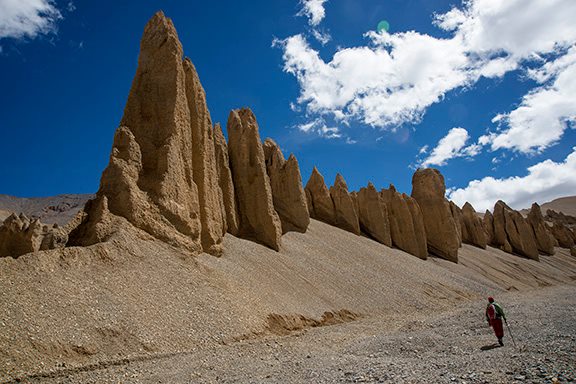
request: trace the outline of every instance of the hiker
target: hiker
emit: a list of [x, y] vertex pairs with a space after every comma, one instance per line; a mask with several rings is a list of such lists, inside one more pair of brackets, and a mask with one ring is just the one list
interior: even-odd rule
[[504, 335], [502, 319], [506, 319], [504, 312], [501, 306], [495, 302], [493, 297], [488, 297], [489, 304], [486, 309], [485, 313], [488, 324], [493, 328], [495, 334], [498, 339], [498, 343], [502, 346], [504, 345], [502, 340]]

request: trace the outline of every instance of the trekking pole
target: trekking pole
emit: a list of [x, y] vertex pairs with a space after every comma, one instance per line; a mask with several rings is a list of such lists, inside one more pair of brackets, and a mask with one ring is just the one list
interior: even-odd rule
[[504, 318], [505, 323], [509, 333], [512, 341], [513, 341], [514, 347], [516, 347], [515, 339], [514, 338], [510, 328], [507, 322], [506, 318]]

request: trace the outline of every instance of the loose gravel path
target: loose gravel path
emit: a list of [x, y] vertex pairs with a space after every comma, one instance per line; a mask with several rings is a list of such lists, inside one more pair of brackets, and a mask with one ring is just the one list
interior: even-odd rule
[[418, 318], [384, 318], [368, 317], [349, 323], [309, 329], [284, 336], [266, 336], [179, 354], [148, 357], [140, 360], [118, 361], [103, 365], [63, 371], [52, 376], [21, 378], [21, 382], [72, 383], [337, 383], [369, 382], [418, 383], [535, 383], [576, 382], [576, 286], [561, 286], [527, 292], [507, 294], [496, 298], [504, 306], [516, 343], [515, 347], [507, 333], [504, 348], [497, 347], [491, 329], [487, 327], [483, 314], [485, 302], [466, 303], [449, 313], [423, 314]]

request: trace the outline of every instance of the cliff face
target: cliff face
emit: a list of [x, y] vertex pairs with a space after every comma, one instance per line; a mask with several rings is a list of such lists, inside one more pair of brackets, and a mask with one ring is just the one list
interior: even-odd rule
[[264, 148], [266, 168], [270, 181], [272, 192], [274, 207], [278, 214], [282, 224], [282, 232], [295, 231], [305, 233], [310, 222], [310, 216], [308, 210], [307, 200], [302, 183], [298, 161], [294, 155], [290, 155], [286, 161], [279, 147], [273, 140], [268, 138], [264, 143]]
[[239, 235], [262, 243], [276, 250], [280, 249], [280, 241], [282, 230], [280, 219], [274, 207], [270, 183], [267, 173], [264, 152], [260, 138], [256, 118], [249, 109], [231, 111], [228, 121], [227, 127], [229, 139], [228, 146], [230, 166], [234, 183], [239, 215]]
[[428, 246], [430, 253], [454, 262], [458, 262], [458, 249], [460, 245], [460, 239], [456, 223], [452, 215], [449, 202], [445, 199], [445, 186], [444, 179], [438, 170], [430, 168], [425, 169], [420, 169], [415, 172], [412, 179], [412, 196], [418, 203], [422, 211]]
[[554, 237], [565, 246], [572, 244], [573, 236], [558, 226], [549, 230], [535, 210], [528, 222], [500, 201], [493, 215], [488, 212], [481, 221], [468, 203], [462, 209], [445, 199], [445, 180], [437, 169], [420, 169], [414, 173], [412, 196], [398, 193], [393, 186], [380, 192], [371, 184], [357, 192], [350, 191], [342, 175], [338, 174], [329, 190], [316, 166], [303, 189], [298, 162], [292, 154], [286, 161], [278, 145], [271, 139], [261, 142], [256, 116], [247, 108], [232, 111], [227, 122], [228, 144], [219, 125], [213, 127], [204, 90], [192, 61], [183, 58], [183, 50], [172, 22], [159, 11], [146, 25], [141, 43], [138, 66], [120, 125], [116, 132], [108, 166], [103, 173], [98, 194], [86, 206], [86, 217], [70, 235], [70, 245], [87, 245], [105, 241], [126, 222], [167, 243], [194, 253], [205, 252], [218, 256], [222, 251], [223, 237], [226, 232], [258, 242], [276, 250], [281, 248], [281, 235], [289, 231], [306, 232], [311, 217], [358, 235], [362, 233], [385, 245], [396, 247], [423, 259], [431, 253], [454, 262], [458, 262], [458, 250], [463, 241], [485, 249], [487, 242], [506, 251], [538, 260], [538, 252], [552, 253]]

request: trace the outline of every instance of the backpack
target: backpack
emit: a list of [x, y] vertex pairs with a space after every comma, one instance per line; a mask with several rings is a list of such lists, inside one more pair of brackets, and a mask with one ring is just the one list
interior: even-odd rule
[[495, 310], [496, 316], [497, 319], [504, 318], [505, 318], [505, 315], [503, 310], [501, 306], [495, 302], [493, 302], [492, 305], [493, 305]]

